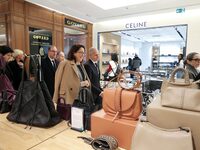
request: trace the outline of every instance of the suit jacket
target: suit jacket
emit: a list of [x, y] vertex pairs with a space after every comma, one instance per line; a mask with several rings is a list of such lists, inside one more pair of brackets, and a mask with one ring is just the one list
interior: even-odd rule
[[41, 63], [43, 78], [45, 82], [52, 97], [53, 97], [54, 92], [54, 88], [55, 74], [57, 67], [59, 63], [59, 62], [55, 60], [56, 68], [54, 68], [51, 61], [48, 56], [47, 57], [43, 59]]
[[93, 95], [94, 99], [96, 100], [99, 96], [99, 95], [102, 91], [100, 84], [100, 74], [97, 70], [96, 66], [94, 64], [91, 60], [88, 60], [84, 65], [84, 66], [89, 77], [91, 82], [91, 88]]
[[[77, 97], [78, 97], [80, 86], [80, 81], [79, 77], [78, 68], [74, 61], [65, 60], [65, 61], [60, 62], [60, 63], [56, 72], [55, 79], [55, 89], [53, 99], [53, 101], [57, 103], [59, 97], [63, 97], [65, 99], [65, 103], [68, 104], [72, 104]], [[83, 71], [85, 75], [87, 80], [90, 82], [89, 78], [83, 66]]]

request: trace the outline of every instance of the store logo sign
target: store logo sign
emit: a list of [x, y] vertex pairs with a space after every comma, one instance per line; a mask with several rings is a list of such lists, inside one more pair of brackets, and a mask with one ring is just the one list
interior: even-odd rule
[[65, 25], [74, 27], [82, 29], [87, 30], [87, 25], [79, 22], [75, 21], [65, 18]]
[[146, 27], [147, 22], [138, 22], [134, 23], [126, 23], [125, 26], [126, 29], [133, 29], [142, 28]]

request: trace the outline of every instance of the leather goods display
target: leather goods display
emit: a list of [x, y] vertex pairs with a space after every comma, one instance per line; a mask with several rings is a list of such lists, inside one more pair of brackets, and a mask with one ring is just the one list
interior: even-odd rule
[[[200, 111], [200, 103], [199, 99], [200, 95], [200, 90], [198, 89], [198, 85], [195, 83], [190, 81], [188, 71], [182, 68], [176, 68], [172, 73], [169, 81], [165, 80], [163, 82], [161, 90], [161, 102], [162, 106], [174, 107], [175, 108], [191, 110], [196, 111]], [[183, 71], [185, 75], [184, 74], [184, 79], [175, 80], [174, 78], [177, 71]]]
[[8, 120], [14, 122], [25, 124], [30, 126], [49, 127], [58, 124], [61, 120], [58, 114], [55, 109], [53, 102], [47, 87], [44, 81], [39, 81], [40, 77], [37, 75], [41, 74], [38, 72], [40, 67], [40, 57], [36, 59], [39, 59], [38, 67], [36, 64], [34, 58], [31, 57], [31, 61], [35, 63], [32, 64], [34, 64], [33, 68], [36, 72], [35, 73], [36, 77], [34, 81], [32, 80], [24, 80], [24, 76], [22, 79], [18, 92], [16, 96], [15, 102], [14, 102], [11, 110], [7, 117]]
[[195, 111], [191, 111], [180, 109], [165, 107], [161, 106], [161, 102], [160, 95], [157, 95], [153, 101], [148, 105], [147, 110], [147, 120], [153, 124], [159, 127], [164, 128], [171, 129], [181, 127], [179, 126], [186, 127], [190, 127], [190, 130], [191, 128], [193, 138], [195, 150], [200, 150], [200, 132], [199, 128], [200, 120], [200, 113]]
[[84, 137], [80, 136], [77, 138], [82, 138], [84, 141], [85, 142], [89, 144], [94, 148], [92, 149], [99, 150], [116, 150], [118, 147], [118, 142], [116, 138], [112, 136], [105, 135], [101, 135], [96, 138], [95, 139], [89, 138]]
[[124, 149], [129, 150], [130, 150], [131, 145], [131, 141], [136, 125], [138, 121], [132, 120], [122, 119], [118, 119], [113, 123], [112, 121], [113, 117], [106, 114], [103, 109], [99, 110], [99, 111], [92, 113], [91, 118], [91, 136], [94, 138], [96, 138], [102, 135], [114, 136], [117, 140], [118, 142], [118, 146]]
[[118, 77], [118, 81], [120, 86], [122, 86], [123, 87], [113, 88], [106, 88], [104, 89], [103, 100], [103, 108], [107, 115], [113, 116], [113, 122], [118, 116], [118, 118], [131, 119], [137, 120], [142, 110], [141, 93], [140, 91], [136, 90], [134, 90], [134, 88], [139, 87], [140, 83], [141, 77], [139, 74], [134, 72], [134, 74], [137, 74], [137, 80], [139, 80], [135, 82], [134, 86], [130, 87], [124, 87], [122, 84], [122, 80], [126, 80], [122, 77], [124, 73], [121, 73]]
[[59, 98], [57, 104], [57, 111], [62, 119], [66, 120], [70, 120], [71, 116], [71, 104], [66, 104], [64, 98]]
[[139, 121], [136, 127], [133, 137], [132, 141], [131, 150], [193, 150], [192, 136], [191, 132], [192, 131], [188, 128], [166, 129], [160, 128], [148, 122], [145, 122]]

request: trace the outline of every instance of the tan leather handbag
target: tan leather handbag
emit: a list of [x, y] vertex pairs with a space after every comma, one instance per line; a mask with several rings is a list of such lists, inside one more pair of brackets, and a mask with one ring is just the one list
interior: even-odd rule
[[[140, 75], [137, 75], [137, 79], [136, 84], [133, 85], [133, 87], [127, 87], [127, 89], [123, 88], [125, 87], [111, 88], [105, 88], [103, 94], [103, 108], [107, 115], [113, 116], [113, 121], [117, 118], [132, 119], [137, 120], [142, 110], [141, 93], [140, 91], [132, 89], [134, 88], [139, 87], [141, 80], [141, 76], [139, 73], [135, 73], [134, 71], [134, 74], [138, 74]], [[120, 82], [119, 84], [121, 87], [122, 81], [126, 79], [121, 77], [126, 73], [121, 73], [118, 77], [118, 82]]]
[[134, 132], [133, 138], [132, 139], [131, 150], [193, 150], [192, 136], [191, 132], [189, 128], [166, 129], [160, 128], [148, 122], [143, 122], [139, 121]]
[[[182, 68], [176, 68], [172, 73], [169, 81], [165, 80], [163, 82], [161, 89], [161, 102], [162, 106], [174, 107], [175, 108], [190, 110], [195, 111], [200, 111], [200, 99], [199, 101], [200, 95], [200, 90], [198, 89], [198, 85], [194, 82], [192, 82], [189, 78], [189, 76], [188, 71]], [[179, 79], [175, 80], [174, 77], [177, 71], [183, 71], [184, 73], [184, 79]]]

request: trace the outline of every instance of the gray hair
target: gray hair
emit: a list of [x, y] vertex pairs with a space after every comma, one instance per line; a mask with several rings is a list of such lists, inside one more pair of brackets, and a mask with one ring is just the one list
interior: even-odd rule
[[15, 49], [13, 55], [14, 59], [15, 58], [20, 55], [23, 55], [25, 53], [23, 51], [19, 49]]
[[89, 49], [89, 56], [90, 56], [97, 50], [98, 51], [96, 48], [92, 47]]

